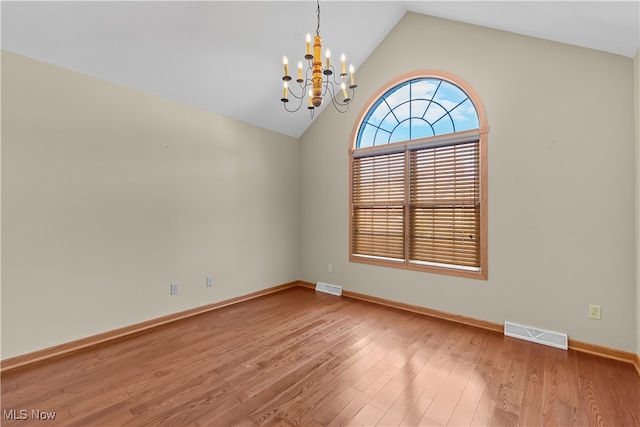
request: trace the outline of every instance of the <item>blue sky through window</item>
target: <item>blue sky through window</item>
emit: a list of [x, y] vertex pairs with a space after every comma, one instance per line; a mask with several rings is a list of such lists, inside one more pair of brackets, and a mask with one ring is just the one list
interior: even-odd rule
[[464, 91], [454, 84], [438, 78], [420, 78], [404, 82], [392, 88], [379, 98], [369, 111], [359, 129], [356, 148], [362, 148], [470, 130], [479, 128], [479, 122], [476, 110], [472, 102]]

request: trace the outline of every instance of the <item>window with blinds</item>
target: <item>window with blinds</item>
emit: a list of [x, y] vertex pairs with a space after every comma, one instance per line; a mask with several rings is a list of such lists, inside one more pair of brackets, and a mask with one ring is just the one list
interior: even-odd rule
[[405, 193], [406, 181], [404, 153], [395, 153], [357, 159], [353, 163], [353, 222], [354, 238], [353, 253], [366, 256], [373, 256], [396, 260], [401, 260], [405, 258], [405, 235], [404, 231], [405, 213]]
[[429, 262], [454, 266], [480, 268], [480, 218], [478, 141], [457, 145], [447, 146], [430, 149], [410, 151], [409, 212], [410, 247], [409, 260], [417, 262]]
[[351, 225], [350, 247], [352, 261], [486, 279], [486, 175], [484, 161], [486, 157], [486, 128], [483, 114], [478, 113], [478, 103], [452, 79], [429, 76], [403, 80], [393, 86], [372, 103], [372, 107], [362, 113], [353, 148], [350, 152], [351, 172]]

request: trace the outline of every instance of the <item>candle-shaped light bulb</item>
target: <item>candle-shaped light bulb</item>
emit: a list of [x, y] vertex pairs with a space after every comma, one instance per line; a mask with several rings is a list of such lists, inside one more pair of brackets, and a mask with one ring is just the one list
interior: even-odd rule
[[287, 99], [288, 91], [288, 83], [285, 81], [283, 85], [283, 99]]
[[313, 108], [312, 99], [313, 95], [312, 93], [312, 89], [310, 89], [308, 93], [309, 99], [309, 107], [312, 108]]
[[346, 84], [343, 82], [342, 81], [341, 86], [340, 84], [345, 100], [348, 99], [348, 96], [346, 88]]
[[287, 76], [288, 76], [288, 60], [286, 56], [284, 56], [282, 61], [284, 66], [284, 75]]
[[346, 75], [346, 58], [345, 54], [342, 54], [341, 57], [341, 66], [342, 64], [341, 73], [342, 75]]
[[307, 55], [311, 55], [311, 35], [308, 33], [307, 32], [306, 39], [306, 53]]
[[352, 65], [351, 64], [349, 68], [350, 78], [350, 86], [354, 86], [355, 84], [355, 77], [354, 66]]
[[326, 61], [326, 65], [325, 69], [327, 69], [327, 71], [330, 67], [330, 59], [331, 53], [329, 49], [327, 49], [325, 53]]
[[302, 80], [302, 68], [303, 66], [301, 61], [299, 61], [298, 66], [298, 80]]

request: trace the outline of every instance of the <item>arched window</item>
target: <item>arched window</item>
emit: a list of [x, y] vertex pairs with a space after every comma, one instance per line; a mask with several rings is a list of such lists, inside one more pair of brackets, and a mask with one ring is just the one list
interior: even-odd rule
[[353, 132], [350, 156], [350, 261], [487, 279], [487, 201], [486, 192], [487, 124], [483, 108], [473, 89], [459, 78], [448, 73], [423, 71], [407, 74], [389, 83], [371, 99], [361, 113]]

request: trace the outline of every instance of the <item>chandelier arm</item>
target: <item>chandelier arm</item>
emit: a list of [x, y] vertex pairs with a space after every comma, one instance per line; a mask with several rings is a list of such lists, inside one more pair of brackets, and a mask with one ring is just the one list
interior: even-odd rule
[[289, 88], [289, 94], [293, 96], [295, 98], [299, 100], [301, 100], [305, 98], [305, 91], [303, 86], [302, 91], [302, 92], [300, 96], [297, 95], [292, 88]]
[[335, 92], [336, 88], [334, 85], [335, 84], [328, 79], [324, 81], [323, 90], [324, 88], [323, 97], [329, 96], [334, 104], [337, 102], [339, 104], [343, 104], [338, 101], [337, 101]]
[[349, 107], [349, 103], [342, 103], [338, 101], [334, 95], [330, 94], [330, 98], [333, 105], [336, 110], [341, 113], [345, 113], [348, 111]]
[[[311, 85], [311, 81], [308, 77], [306, 80], [300, 81], [296, 81], [299, 85], [301, 91], [300, 95], [296, 94], [295, 91], [294, 87], [290, 86], [289, 87], [288, 93], [292, 96], [299, 100], [304, 100], [307, 95], [307, 89], [312, 86]], [[299, 107], [295, 110], [296, 112], [299, 108]]]
[[312, 87], [312, 79], [313, 75], [312, 60], [308, 60], [309, 65], [305, 72], [305, 82], [304, 89], [306, 93], [308, 87], [309, 88]]
[[323, 96], [326, 97], [328, 92], [330, 98], [333, 105], [339, 112], [344, 113], [348, 110], [350, 104], [353, 100], [355, 96], [355, 91], [352, 87], [350, 97], [348, 97], [348, 102], [342, 102], [338, 100], [334, 89], [335, 89], [333, 82], [332, 82], [327, 79], [324, 83], [323, 87], [324, 91]]
[[345, 82], [345, 76], [343, 76], [335, 72], [333, 65], [330, 65], [330, 68], [332, 72], [333, 83], [339, 86], [343, 82]]
[[301, 98], [297, 98], [299, 101], [297, 107], [292, 109], [288, 108], [288, 106], [289, 102], [283, 102], [284, 109], [288, 112], [293, 113], [298, 111], [301, 107], [303, 103]]
[[323, 81], [323, 91], [322, 95], [323, 97], [327, 96], [327, 93], [332, 94], [333, 94], [334, 88], [333, 84], [327, 77], [327, 79]]

